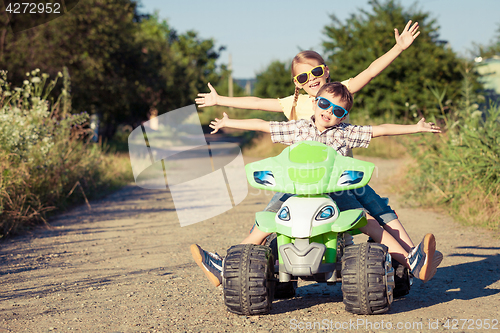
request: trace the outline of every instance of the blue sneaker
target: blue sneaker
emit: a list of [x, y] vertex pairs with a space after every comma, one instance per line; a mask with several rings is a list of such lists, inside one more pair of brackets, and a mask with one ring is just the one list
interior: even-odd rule
[[205, 274], [210, 281], [215, 287], [219, 286], [222, 282], [223, 258], [216, 253], [212, 253], [204, 250], [196, 244], [191, 244], [190, 248], [192, 255], [195, 261]]
[[425, 235], [422, 241], [418, 246], [414, 247], [409, 253], [407, 258], [409, 262], [411, 273], [417, 278], [423, 281], [424, 283], [428, 281], [435, 275], [438, 266], [441, 262], [443, 258], [442, 254], [435, 251], [436, 245], [434, 234], [430, 234]]

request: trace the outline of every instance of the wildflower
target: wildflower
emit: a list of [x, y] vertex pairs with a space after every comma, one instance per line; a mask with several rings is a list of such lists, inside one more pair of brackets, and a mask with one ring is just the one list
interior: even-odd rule
[[29, 83], [29, 81], [28, 80], [24, 80], [23, 83], [24, 85], [28, 85]]
[[28, 72], [26, 72], [26, 76], [29, 76], [31, 74]]
[[39, 77], [35, 77], [30, 80], [34, 83], [39, 83], [41, 81]]
[[63, 77], [63, 75], [59, 70], [58, 75], [59, 77]]

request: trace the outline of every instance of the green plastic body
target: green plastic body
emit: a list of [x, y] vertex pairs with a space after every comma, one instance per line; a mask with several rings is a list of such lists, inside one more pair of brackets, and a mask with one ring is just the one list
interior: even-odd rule
[[[308, 197], [321, 195], [326, 193], [358, 188], [365, 186], [369, 181], [374, 169], [375, 164], [340, 155], [332, 148], [321, 143], [313, 141], [304, 141], [285, 148], [279, 155], [246, 165], [247, 178], [251, 186], [258, 188], [279, 192], [295, 194], [300, 197]], [[311, 228], [310, 242], [325, 244], [326, 250], [323, 259], [323, 263], [335, 263], [337, 255], [337, 243], [338, 233], [349, 232], [353, 234], [359, 233], [358, 228], [365, 226], [367, 222], [364, 213], [359, 210], [347, 210], [339, 213], [335, 221], [317, 226]], [[259, 230], [268, 233], [277, 232], [278, 247], [284, 244], [294, 242], [291, 228], [276, 222], [276, 212], [256, 212], [256, 223]], [[281, 254], [279, 260], [282, 264]]]

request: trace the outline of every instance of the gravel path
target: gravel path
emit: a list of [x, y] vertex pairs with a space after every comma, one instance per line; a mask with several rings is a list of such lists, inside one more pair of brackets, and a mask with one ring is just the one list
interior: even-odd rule
[[[0, 332], [285, 332], [294, 331], [317, 332], [343, 331], [378, 332], [398, 331], [405, 332], [500, 332], [500, 242], [486, 231], [458, 225], [448, 216], [431, 211], [403, 208], [399, 205], [395, 196], [391, 194], [391, 202], [416, 244], [428, 232], [434, 233], [444, 259], [435, 277], [425, 285], [416, 279], [409, 295], [396, 300], [388, 313], [376, 316], [358, 316], [345, 312], [339, 283], [335, 286], [299, 281], [297, 296], [291, 299], [274, 301], [271, 315], [246, 317], [232, 314], [225, 310], [221, 288], [213, 288], [191, 258], [188, 246], [194, 242], [225, 255], [226, 249], [242, 240], [251, 226], [254, 213], [264, 207], [273, 193], [260, 194], [254, 188], [240, 205], [224, 214], [203, 222], [181, 228], [168, 193], [129, 186], [103, 200], [91, 203], [91, 211], [84, 205], [59, 216], [51, 221], [52, 229], [37, 230], [35, 234], [9, 239], [0, 244]], [[394, 173], [401, 162], [389, 160], [369, 159], [377, 164], [378, 172], [370, 183], [381, 195], [389, 195], [386, 182], [398, 180], [382, 176]], [[363, 236], [356, 236], [356, 241], [364, 241]]]

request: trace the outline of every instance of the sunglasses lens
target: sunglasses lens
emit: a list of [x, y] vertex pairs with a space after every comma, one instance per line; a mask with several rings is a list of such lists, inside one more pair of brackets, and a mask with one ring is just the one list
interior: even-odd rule
[[345, 115], [345, 110], [343, 108], [336, 106], [333, 109], [333, 113], [336, 117], [341, 118]]
[[303, 84], [307, 82], [308, 81], [308, 77], [307, 73], [301, 73], [303, 74], [299, 74], [296, 78], [296, 80], [299, 82], [297, 83]]
[[318, 101], [318, 105], [321, 109], [326, 110], [331, 106], [331, 104], [328, 100], [321, 98]]
[[316, 77], [322, 76], [324, 74], [323, 69], [323, 68], [319, 66], [314, 68], [311, 71], [312, 74]]

